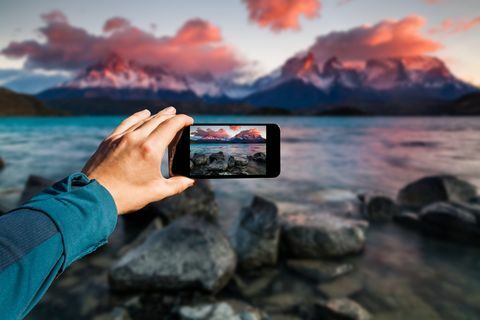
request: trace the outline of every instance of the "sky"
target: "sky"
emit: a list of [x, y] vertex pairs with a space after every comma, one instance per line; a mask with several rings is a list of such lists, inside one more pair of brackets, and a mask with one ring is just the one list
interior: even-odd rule
[[163, 63], [182, 73], [198, 73], [209, 72], [220, 77], [233, 76], [249, 79], [271, 72], [297, 53], [312, 50], [321, 58], [334, 54], [345, 60], [352, 60], [398, 55], [416, 54], [440, 57], [455, 75], [466, 81], [480, 85], [480, 63], [478, 57], [480, 50], [480, 0], [404, 0], [400, 1], [360, 0], [224, 0], [129, 1], [99, 0], [94, 3], [88, 1], [54, 0], [31, 1], [21, 0], [0, 0], [0, 85], [17, 80], [16, 88], [38, 89], [40, 80], [49, 85], [74, 74], [112, 50], [119, 51], [128, 58], [149, 63]]
[[260, 135], [261, 137], [266, 138], [266, 126], [252, 126], [238, 125], [224, 126], [220, 125], [202, 126], [197, 126], [193, 125], [190, 130], [190, 136], [193, 140], [201, 138], [213, 138], [226, 139], [231, 138], [238, 135], [241, 136], [256, 136]]

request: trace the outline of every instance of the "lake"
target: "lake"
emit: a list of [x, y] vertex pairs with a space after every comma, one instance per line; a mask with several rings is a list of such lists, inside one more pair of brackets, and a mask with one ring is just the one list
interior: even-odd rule
[[[214, 188], [227, 222], [255, 193], [281, 200], [304, 203], [349, 198], [360, 192], [377, 191], [395, 197], [399, 189], [407, 183], [426, 175], [439, 174], [451, 174], [459, 176], [480, 187], [480, 118], [387, 118], [383, 117], [365, 118], [195, 116], [197, 122], [278, 123], [281, 129], [281, 175], [275, 179], [254, 179], [213, 181]], [[476, 319], [480, 317], [480, 249], [424, 237], [415, 232], [392, 225], [369, 228], [367, 250], [356, 262], [362, 278], [388, 299], [392, 305], [379, 307], [375, 319]], [[75, 170], [79, 170], [102, 139], [121, 121], [121, 117], [63, 117], [59, 118], [0, 118], [0, 156], [6, 161], [6, 167], [0, 174], [0, 201], [4, 206], [13, 207], [29, 174], [35, 174], [54, 179], [58, 179]]]

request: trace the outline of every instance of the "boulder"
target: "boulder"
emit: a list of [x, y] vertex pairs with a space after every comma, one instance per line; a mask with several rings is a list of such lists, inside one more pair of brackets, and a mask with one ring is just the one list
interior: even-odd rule
[[156, 217], [161, 217], [164, 223], [167, 224], [176, 219], [187, 214], [191, 214], [201, 216], [205, 216], [214, 220], [218, 215], [218, 207], [216, 202], [214, 193], [211, 188], [208, 180], [198, 180], [195, 185], [182, 193], [162, 200], [157, 202], [152, 203], [141, 209], [139, 213], [130, 215], [124, 215], [125, 219], [130, 220], [146, 220], [145, 226], [147, 224]]
[[445, 201], [451, 201], [466, 202], [473, 198], [477, 195], [477, 190], [472, 184], [453, 176], [443, 175], [441, 176], [436, 176], [426, 177], [411, 183], [401, 189], [397, 197], [397, 200], [400, 205], [413, 208], [420, 208], [436, 202]]
[[29, 200], [31, 198], [38, 193], [51, 186], [54, 182], [50, 180], [40, 176], [34, 175], [30, 175], [28, 178], [23, 191], [21, 195], [19, 203], [22, 204]]
[[233, 168], [235, 165], [235, 158], [233, 156], [229, 156], [228, 161], [228, 168]]
[[177, 220], [163, 229], [155, 231], [138, 247], [131, 250], [116, 262], [110, 270], [110, 279], [112, 287], [119, 290], [148, 290], [167, 291], [196, 290], [212, 292], [216, 292], [225, 286], [233, 274], [236, 264], [236, 257], [228, 241], [218, 226], [199, 218], [189, 216]]
[[360, 195], [359, 198], [362, 203], [362, 212], [364, 217], [368, 220], [372, 222], [386, 222], [391, 221], [394, 216], [399, 213], [399, 209], [393, 200], [385, 196], [377, 195]]
[[94, 317], [93, 320], [130, 320], [132, 319], [126, 309], [122, 307], [115, 307], [111, 312], [99, 315]]
[[198, 166], [207, 164], [209, 160], [208, 156], [204, 154], [201, 154], [195, 153], [192, 158], [191, 160], [195, 165], [199, 165]]
[[328, 257], [334, 258], [357, 253], [363, 250], [365, 243], [365, 231], [368, 226], [368, 222], [360, 220], [345, 219], [326, 214], [301, 213], [286, 217], [283, 222], [282, 241], [288, 255], [292, 257], [306, 259]]
[[224, 153], [220, 151], [220, 152], [210, 154], [209, 159], [209, 163], [207, 167], [208, 170], [213, 171], [224, 171], [228, 168], [229, 162]]
[[457, 234], [469, 238], [473, 236], [477, 238], [476, 240], [480, 239], [480, 206], [463, 203], [445, 202], [438, 202], [425, 207], [420, 214], [420, 219], [423, 225], [427, 227], [432, 228], [441, 233], [446, 235], [451, 234]]
[[180, 307], [178, 314], [181, 320], [256, 320], [268, 319], [267, 315], [259, 310], [239, 301], [224, 301], [226, 302], [207, 303], [189, 306], [188, 305]]
[[319, 319], [334, 320], [368, 320], [372, 318], [369, 312], [360, 305], [354, 301], [350, 299], [346, 298], [341, 298], [337, 299], [332, 299], [325, 301], [320, 301], [316, 303], [316, 307]]
[[252, 157], [254, 161], [265, 162], [266, 160], [266, 154], [262, 152], [258, 152], [252, 155], [254, 156]]
[[346, 263], [341, 263], [329, 262], [317, 260], [288, 260], [285, 265], [292, 271], [311, 280], [318, 282], [322, 282], [331, 280], [341, 276], [350, 272], [354, 269], [353, 265]]
[[239, 267], [246, 270], [253, 269], [265, 266], [271, 266], [276, 264], [278, 257], [278, 249], [280, 230], [280, 225], [278, 219], [278, 212], [276, 204], [261, 197], [255, 196], [250, 207], [243, 208], [239, 216], [235, 230], [234, 241], [234, 245], [237, 256]]
[[235, 164], [235, 166], [243, 167], [248, 165], [249, 161], [248, 157], [246, 156], [234, 156]]
[[219, 161], [224, 161], [226, 157], [225, 158], [225, 154], [221, 151], [218, 152], [210, 154], [209, 159], [210, 162]]
[[394, 216], [393, 220], [397, 223], [403, 226], [411, 228], [416, 228], [420, 227], [421, 223], [418, 213], [412, 211], [406, 210], [401, 210]]

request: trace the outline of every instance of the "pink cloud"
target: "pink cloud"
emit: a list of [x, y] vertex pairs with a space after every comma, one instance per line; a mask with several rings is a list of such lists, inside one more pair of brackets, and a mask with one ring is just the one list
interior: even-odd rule
[[301, 16], [310, 19], [318, 17], [321, 8], [321, 4], [319, 0], [304, 0], [300, 1], [296, 0], [243, 0], [247, 7], [249, 14], [249, 19], [261, 27], [267, 27], [276, 32], [283, 31], [288, 29], [299, 30], [300, 28], [300, 20]]
[[156, 36], [152, 33], [133, 26], [125, 18], [117, 17], [107, 20], [104, 26], [105, 34], [101, 35], [94, 35], [79, 27], [71, 25], [64, 14], [59, 11], [54, 11], [42, 16], [45, 23], [39, 30], [45, 41], [41, 42], [34, 40], [12, 42], [0, 52], [9, 58], [26, 58], [26, 67], [62, 70], [78, 70], [102, 60], [114, 52], [125, 58], [149, 65], [167, 67], [179, 73], [225, 75], [234, 71], [243, 64], [234, 50], [223, 42], [220, 29], [209, 22], [201, 19], [193, 19], [188, 21], [172, 36]]
[[251, 139], [262, 138], [261, 132], [257, 128], [254, 128], [250, 129], [244, 130], [235, 135], [236, 138], [246, 138]]
[[222, 128], [215, 130], [209, 128], [205, 130], [201, 128], [197, 128], [196, 131], [192, 132], [192, 135], [196, 137], [204, 138], [228, 138], [230, 137], [226, 130]]
[[420, 31], [425, 24], [424, 18], [417, 16], [410, 16], [400, 20], [384, 20], [372, 26], [366, 25], [358, 27], [345, 31], [337, 31], [318, 37], [310, 50], [314, 55], [317, 61], [324, 61], [334, 56], [347, 61], [360, 61], [372, 58], [399, 57], [421, 55], [432, 53], [442, 48], [441, 44], [422, 35]]
[[238, 131], [241, 127], [242, 126], [236, 125], [232, 125], [231, 124], [230, 129], [234, 131]]
[[456, 33], [465, 32], [479, 25], [480, 25], [480, 15], [474, 18], [469, 20], [459, 20], [447, 19], [442, 22], [440, 26], [430, 29], [430, 33], [434, 34], [443, 33]]

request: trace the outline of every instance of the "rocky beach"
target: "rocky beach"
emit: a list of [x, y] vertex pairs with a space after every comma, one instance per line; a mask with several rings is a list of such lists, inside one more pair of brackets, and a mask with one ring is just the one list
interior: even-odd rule
[[194, 152], [190, 160], [190, 166], [191, 174], [195, 176], [202, 175], [210, 176], [215, 175], [266, 175], [266, 154], [263, 152], [257, 152], [251, 155], [243, 154], [228, 155], [221, 151], [208, 154]]

